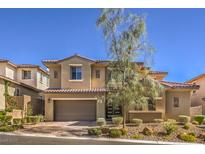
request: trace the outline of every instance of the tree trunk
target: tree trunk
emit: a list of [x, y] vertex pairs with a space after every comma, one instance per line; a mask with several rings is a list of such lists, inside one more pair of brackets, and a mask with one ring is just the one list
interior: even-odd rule
[[127, 106], [123, 105], [123, 128], [127, 127], [126, 126], [126, 107]]

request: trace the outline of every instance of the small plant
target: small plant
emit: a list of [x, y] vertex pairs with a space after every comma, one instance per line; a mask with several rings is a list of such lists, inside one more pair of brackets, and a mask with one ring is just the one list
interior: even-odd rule
[[0, 117], [2, 115], [6, 115], [6, 111], [0, 111]]
[[0, 132], [10, 132], [16, 130], [10, 125], [6, 125], [4, 126], [0, 126]]
[[122, 131], [119, 129], [111, 129], [109, 132], [109, 136], [112, 138], [118, 138], [122, 136]]
[[12, 117], [13, 116], [1, 115], [0, 116], [0, 126], [5, 126], [11, 123]]
[[203, 139], [205, 142], [205, 132], [203, 132], [199, 134], [198, 138]]
[[123, 128], [121, 129], [120, 129], [122, 133], [122, 137], [123, 136], [127, 135], [128, 131], [127, 129]]
[[186, 124], [190, 122], [190, 116], [183, 115], [179, 115], [179, 122], [182, 124]]
[[97, 122], [97, 125], [101, 127], [106, 125], [106, 120], [103, 118], [98, 118], [96, 124]]
[[38, 116], [40, 120], [40, 122], [44, 122], [44, 116], [42, 115], [38, 115]]
[[183, 133], [182, 133], [178, 135], [179, 139], [184, 140], [182, 141], [192, 142], [196, 142], [197, 138], [191, 134]]
[[41, 121], [41, 117], [39, 116], [27, 116], [26, 119], [27, 123], [34, 124], [36, 124], [40, 122]]
[[187, 123], [182, 127], [187, 130], [190, 129], [190, 125]]
[[134, 134], [136, 135], [132, 135], [131, 138], [132, 139], [142, 139], [143, 137], [143, 136], [139, 134]]
[[167, 122], [176, 123], [176, 120], [174, 119], [167, 119]]
[[141, 119], [132, 119], [132, 123], [136, 125], [136, 126], [140, 126], [143, 122], [143, 120]]
[[195, 121], [194, 119], [192, 122], [192, 124], [197, 125], [199, 125], [199, 122]]
[[199, 123], [201, 125], [205, 118], [205, 115], [195, 115], [193, 119]]
[[91, 128], [89, 129], [88, 130], [88, 135], [100, 136], [102, 133], [101, 129], [99, 128]]
[[155, 124], [156, 123], [161, 123], [165, 121], [162, 119], [154, 119]]
[[175, 131], [176, 131], [177, 127], [177, 125], [175, 123], [171, 122], [164, 122], [164, 125], [163, 125], [167, 135], [169, 135]]
[[142, 132], [143, 134], [149, 136], [153, 134], [153, 132], [151, 128], [147, 127], [145, 127]]
[[16, 125], [21, 125], [22, 123], [22, 119], [20, 118], [14, 118], [13, 120], [13, 124]]
[[108, 134], [110, 129], [108, 128], [110, 127], [101, 127], [102, 134]]
[[120, 126], [121, 123], [122, 125], [123, 119], [122, 117], [113, 117], [112, 119], [112, 123], [116, 126]]

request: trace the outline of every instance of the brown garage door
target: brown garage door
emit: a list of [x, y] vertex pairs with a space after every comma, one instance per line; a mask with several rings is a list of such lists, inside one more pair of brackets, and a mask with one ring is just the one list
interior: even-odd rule
[[54, 110], [55, 121], [91, 121], [96, 120], [96, 101], [77, 100], [73, 101], [69, 100], [70, 101], [66, 100], [67, 101], [55, 101]]

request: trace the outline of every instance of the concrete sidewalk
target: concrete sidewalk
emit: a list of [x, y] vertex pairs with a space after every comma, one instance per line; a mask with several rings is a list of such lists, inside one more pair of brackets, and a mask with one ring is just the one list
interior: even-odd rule
[[0, 132], [0, 144], [3, 145], [189, 145], [193, 143], [188, 143], [170, 142], [152, 141], [138, 140], [120, 139], [102, 138], [82, 137], [58, 137], [50, 135], [29, 134], [22, 134], [10, 133], [6, 133]]

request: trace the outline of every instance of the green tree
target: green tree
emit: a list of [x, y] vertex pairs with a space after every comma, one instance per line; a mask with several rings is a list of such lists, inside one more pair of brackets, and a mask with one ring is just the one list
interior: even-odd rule
[[145, 17], [141, 15], [127, 13], [122, 9], [102, 9], [101, 13], [97, 21], [97, 26], [101, 28], [103, 32], [106, 41], [107, 41], [109, 49], [108, 55], [111, 60], [108, 67], [111, 73], [111, 79], [109, 80], [107, 85], [110, 90], [108, 93], [108, 102], [111, 102], [114, 106], [119, 104], [122, 108], [123, 120], [123, 127], [127, 126], [126, 125], [126, 114], [128, 110], [130, 105], [134, 103], [137, 104], [141, 104], [148, 103], [148, 99], [154, 100], [155, 97], [159, 95], [161, 87], [159, 83], [153, 79], [148, 75], [148, 71], [145, 67], [141, 67], [138, 63], [134, 62], [142, 55], [145, 56], [144, 60], [146, 61], [148, 57], [145, 55], [151, 55], [154, 51], [152, 47], [147, 43], [146, 38], [146, 30]]

